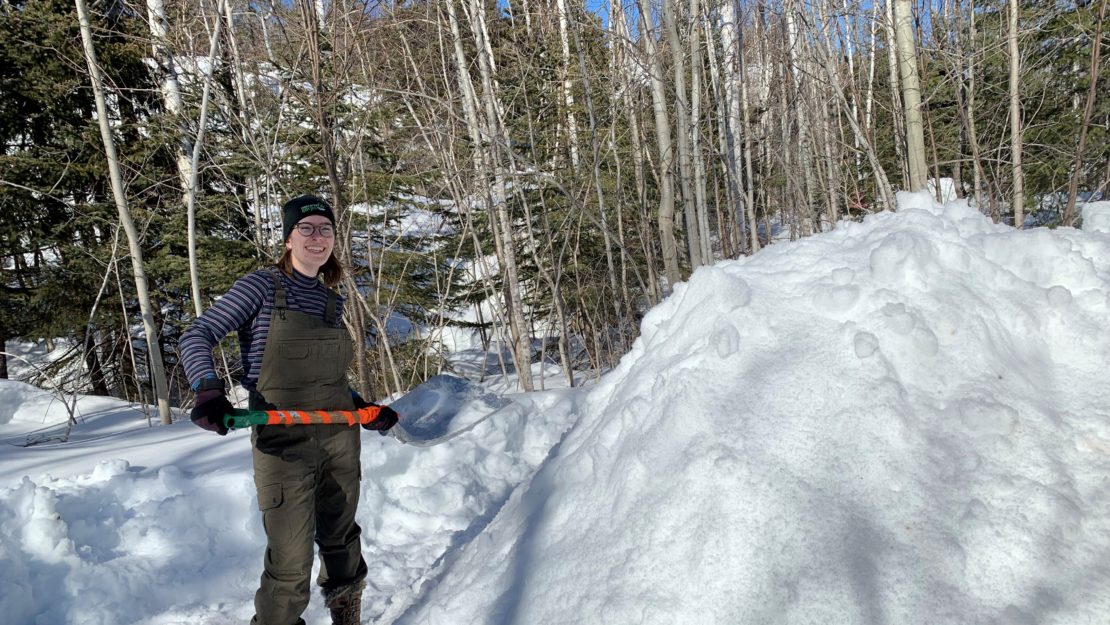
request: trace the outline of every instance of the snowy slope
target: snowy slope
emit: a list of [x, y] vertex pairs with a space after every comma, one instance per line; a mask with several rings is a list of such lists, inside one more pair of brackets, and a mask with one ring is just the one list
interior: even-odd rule
[[927, 195], [901, 195], [899, 214], [881, 214], [790, 245], [776, 245], [748, 259], [702, 269], [644, 320], [642, 337], [617, 369], [591, 391], [580, 421], [538, 473], [440, 579], [436, 591], [397, 623], [539, 625], [578, 622], [688, 624], [783, 623], [1105, 623], [1110, 617], [1110, 389], [1107, 383], [1110, 235], [1065, 229], [1021, 231], [994, 225], [961, 202], [937, 207]]
[[[701, 269], [644, 319], [641, 337], [617, 369], [590, 388], [518, 395], [473, 430], [440, 446], [421, 448], [365, 433], [360, 520], [370, 572], [365, 622], [456, 625], [832, 623], [1063, 624], [1106, 623], [1110, 609], [1110, 387], [1107, 383], [1110, 259], [1110, 205], [1087, 207], [1084, 229], [1018, 231], [992, 224], [962, 203], [935, 205], [927, 195], [902, 195], [900, 213], [875, 215], [808, 239], [771, 246], [753, 257]], [[245, 623], [251, 617], [263, 546], [245, 432], [221, 438], [185, 423], [150, 427], [133, 407], [101, 398], [83, 398], [77, 405], [80, 423], [68, 443], [17, 446], [58, 432], [66, 415], [44, 392], [11, 381], [0, 386], [0, 577], [0, 619], [16, 625], [144, 625]], [[458, 422], [471, 423], [491, 410], [488, 402], [466, 403]], [[304, 617], [313, 625], [327, 621], [317, 596]]]

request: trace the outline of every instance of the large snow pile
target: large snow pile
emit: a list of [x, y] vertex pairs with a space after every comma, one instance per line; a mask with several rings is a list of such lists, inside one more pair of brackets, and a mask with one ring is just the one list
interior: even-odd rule
[[[1104, 624], [1110, 614], [1110, 313], [1110, 228], [1101, 228], [1100, 206], [1084, 208], [1085, 230], [1016, 230], [992, 224], [961, 202], [937, 205], [926, 195], [900, 195], [901, 209], [793, 243], [772, 246], [750, 258], [701, 269], [644, 319], [641, 338], [619, 367], [590, 389], [514, 395], [506, 406], [467, 389], [452, 423], [478, 425], [441, 445], [420, 448], [367, 432], [363, 438], [363, 496], [358, 513], [370, 573], [363, 620], [381, 625], [748, 624]], [[0, 622], [16, 625], [232, 625], [250, 620], [265, 545], [250, 470], [249, 437], [241, 431], [222, 438], [183, 422], [149, 428], [144, 414], [122, 401], [86, 397], [71, 405], [76, 425], [63, 442], [69, 410], [47, 392], [0, 380]], [[311, 624], [327, 622], [327, 612], [316, 595], [304, 617]], [[408, 414], [440, 400], [416, 395], [398, 403]]]
[[750, 258], [701, 269], [644, 319], [641, 338], [619, 367], [591, 391], [578, 422], [532, 480], [518, 489], [496, 519], [468, 545], [423, 601], [397, 623], [552, 625], [579, 622], [615, 624], [858, 623], [1105, 623], [1110, 616], [1110, 320], [1107, 298], [1110, 274], [1110, 235], [1069, 229], [1018, 231], [991, 223], [961, 201], [938, 206], [925, 194], [900, 194], [898, 214], [880, 214], [792, 244], [773, 246]]

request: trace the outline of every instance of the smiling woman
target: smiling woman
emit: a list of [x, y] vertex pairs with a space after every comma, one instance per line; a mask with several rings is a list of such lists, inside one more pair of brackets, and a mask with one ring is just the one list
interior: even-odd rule
[[[362, 427], [383, 433], [398, 422], [394, 410], [368, 403], [349, 387], [346, 376], [355, 348], [342, 322], [344, 298], [331, 289], [344, 274], [334, 254], [335, 220], [331, 206], [318, 196], [302, 195], [287, 202], [282, 209], [285, 246], [277, 265], [245, 276], [185, 331], [180, 342], [181, 358], [198, 399], [190, 417], [198, 426], [225, 435], [229, 431], [223, 420], [233, 409], [225, 394], [224, 384], [215, 373], [212, 351], [222, 338], [233, 331], [238, 334], [244, 375], [239, 381], [248, 392], [250, 410], [297, 410], [326, 411], [377, 408], [377, 417]], [[336, 625], [358, 624], [367, 568], [361, 553], [361, 529], [355, 521], [360, 492], [360, 431], [352, 426], [322, 425], [255, 425], [252, 431], [254, 477], [267, 540], [265, 567], [255, 601], [256, 616], [252, 623], [305, 623], [300, 618], [308, 604], [314, 542], [318, 546], [322, 565], [318, 581]]]
[[303, 195], [289, 201], [283, 208], [283, 227], [285, 246], [283, 253], [277, 264], [288, 276], [295, 270], [305, 276], [319, 276], [327, 287], [334, 287], [342, 278], [342, 267], [334, 256], [335, 226], [334, 214], [330, 206], [320, 198], [310, 195]]

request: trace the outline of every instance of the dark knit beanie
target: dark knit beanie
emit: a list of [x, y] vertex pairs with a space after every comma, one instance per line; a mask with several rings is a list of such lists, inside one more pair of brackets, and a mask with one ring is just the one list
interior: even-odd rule
[[296, 224], [304, 218], [311, 215], [321, 215], [328, 218], [334, 226], [335, 220], [333, 210], [327, 202], [317, 196], [309, 195], [302, 195], [288, 201], [282, 208], [283, 234], [283, 240], [287, 240]]

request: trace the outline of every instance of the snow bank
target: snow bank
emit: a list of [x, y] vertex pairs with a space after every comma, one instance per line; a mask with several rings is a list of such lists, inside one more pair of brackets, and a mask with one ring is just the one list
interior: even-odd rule
[[[164, 625], [188, 623], [220, 625], [250, 621], [265, 545], [251, 471], [249, 432], [236, 432], [222, 438], [181, 421], [170, 426], [143, 427], [142, 415], [123, 401], [83, 396], [77, 404], [78, 424], [64, 443], [58, 437], [66, 418], [42, 425], [34, 415], [51, 400], [48, 394], [21, 383], [0, 381], [0, 411], [17, 419], [4, 425], [0, 448], [0, 524], [9, 529], [0, 536], [0, 612], [6, 625]], [[562, 391], [502, 400], [496, 412], [461, 436], [435, 448], [413, 447], [367, 432], [363, 437], [363, 494], [358, 513], [370, 575], [364, 604], [367, 618], [403, 613], [456, 545], [466, 541], [492, 518], [514, 487], [533, 473], [572, 420], [581, 394]], [[476, 423], [491, 410], [485, 395], [462, 396], [455, 421], [462, 425]], [[322, 602], [315, 597], [305, 617], [312, 623], [327, 619]]]
[[467, 545], [427, 596], [396, 623], [553, 625], [586, 620], [613, 624], [858, 623], [1103, 623], [1110, 612], [1110, 389], [1106, 381], [1110, 236], [1070, 229], [1017, 231], [993, 224], [961, 201], [938, 205], [926, 194], [899, 194], [899, 213], [884, 213], [790, 245], [774, 245], [750, 258], [700, 269], [644, 319], [641, 337], [619, 367], [591, 391], [579, 422], [532, 480], [517, 490], [496, 519]]
[[1081, 204], [1081, 214], [1083, 221], [1083, 230], [1093, 232], [1110, 233], [1110, 201], [1100, 201]]

